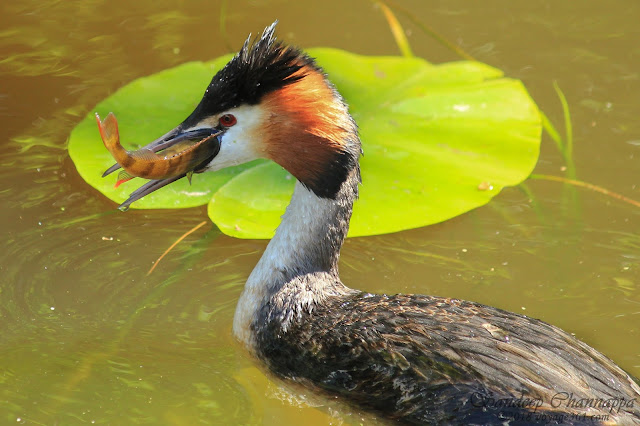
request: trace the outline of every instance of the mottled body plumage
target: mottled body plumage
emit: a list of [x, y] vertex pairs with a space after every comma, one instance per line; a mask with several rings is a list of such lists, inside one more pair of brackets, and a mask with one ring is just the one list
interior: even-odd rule
[[[562, 330], [535, 319], [472, 302], [421, 295], [373, 295], [349, 289], [338, 278], [337, 255], [347, 230], [353, 201], [357, 195], [357, 175], [354, 171], [334, 200], [320, 199], [302, 188], [296, 188], [292, 202], [275, 236], [249, 280], [245, 292], [257, 287], [264, 290], [254, 304], [246, 344], [276, 375], [316, 389], [397, 422], [411, 424], [463, 423], [468, 424], [499, 424], [505, 422], [542, 422], [564, 424], [601, 423], [593, 420], [596, 415], [613, 424], [640, 424], [640, 389], [633, 379], [606, 357]], [[585, 399], [608, 401], [624, 406], [613, 410], [604, 403], [585, 403]], [[279, 238], [287, 234], [303, 235], [292, 244]], [[241, 300], [236, 315], [247, 315], [248, 306]], [[305, 219], [299, 217], [301, 203], [307, 202]], [[327, 204], [334, 207], [327, 215]], [[262, 281], [252, 282], [256, 275]]]
[[[444, 423], [493, 424], [513, 420], [567, 424], [581, 424], [598, 415], [613, 423], [640, 424], [637, 385], [609, 359], [561, 330], [543, 322], [475, 303], [421, 295], [376, 295], [359, 293], [329, 298], [307, 310], [284, 329], [276, 318], [269, 320], [258, 330], [257, 353], [273, 372], [280, 376], [344, 399], [395, 421], [410, 424], [440, 424]], [[624, 405], [620, 412], [602, 403], [570, 402], [598, 399]], [[500, 329], [504, 335], [497, 338], [486, 329], [489, 325]]]

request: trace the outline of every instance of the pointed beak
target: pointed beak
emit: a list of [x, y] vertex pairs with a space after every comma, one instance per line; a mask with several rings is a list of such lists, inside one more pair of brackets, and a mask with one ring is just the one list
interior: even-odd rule
[[[182, 124], [169, 132], [141, 148], [150, 150], [155, 153], [178, 148], [179, 144], [191, 142], [196, 143], [208, 138], [206, 151], [199, 150], [197, 161], [188, 170], [164, 179], [159, 179], [151, 180], [130, 194], [129, 198], [122, 203], [118, 208], [123, 211], [127, 211], [132, 203], [147, 195], [192, 173], [198, 173], [219, 153], [220, 147], [221, 137], [224, 132], [220, 129], [216, 128], [207, 128], [183, 131]], [[102, 178], [121, 168], [120, 164], [114, 164], [103, 173]]]

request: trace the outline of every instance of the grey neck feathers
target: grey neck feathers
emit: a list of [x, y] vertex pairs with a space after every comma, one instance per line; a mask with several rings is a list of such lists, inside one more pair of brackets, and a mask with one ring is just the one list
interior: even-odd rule
[[298, 182], [291, 201], [274, 236], [248, 280], [238, 303], [234, 320], [234, 335], [252, 350], [255, 343], [255, 333], [268, 322], [279, 321], [285, 331], [289, 323], [305, 311], [328, 297], [353, 292], [340, 282], [338, 271], [338, 261], [341, 247], [348, 231], [353, 204], [358, 195], [359, 171], [357, 165], [348, 176], [334, 199], [320, 198]]
[[279, 246], [281, 256], [276, 260], [283, 274], [282, 279], [286, 282], [301, 274], [317, 272], [326, 272], [338, 277], [338, 263], [341, 247], [347, 234], [352, 213], [353, 204], [358, 194], [358, 175], [352, 172], [342, 186], [335, 199], [321, 198], [317, 196], [298, 182], [290, 204], [282, 218], [282, 222], [263, 257], [269, 257], [271, 246]]

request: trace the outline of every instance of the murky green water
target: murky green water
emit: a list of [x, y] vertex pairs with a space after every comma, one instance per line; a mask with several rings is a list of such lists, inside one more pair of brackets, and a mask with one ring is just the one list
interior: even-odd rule
[[[249, 32], [256, 33], [278, 17], [281, 38], [303, 46], [331, 46], [366, 54], [398, 54], [382, 13], [368, 1], [297, 2], [296, 1], [226, 1], [226, 39], [220, 32], [221, 2], [205, 1], [168, 3], [108, 1], [72, 2], [4, 2], [0, 16], [0, 117], [2, 141], [0, 197], [4, 243], [0, 256], [0, 423], [51, 424], [315, 424], [339, 423], [348, 410], [300, 404], [300, 394], [287, 393], [266, 377], [230, 336], [233, 311], [243, 283], [266, 245], [265, 241], [242, 241], [223, 236], [209, 223], [177, 246], [150, 277], [144, 276], [154, 260], [182, 234], [207, 218], [205, 208], [176, 211], [131, 211], [124, 214], [79, 178], [66, 152], [66, 138], [73, 127], [100, 100], [133, 79], [191, 60], [207, 60], [237, 48]], [[536, 317], [561, 327], [608, 355], [632, 374], [640, 376], [640, 208], [595, 192], [545, 180], [528, 180], [524, 187], [507, 189], [488, 206], [439, 225], [393, 235], [348, 240], [343, 251], [341, 270], [346, 284], [373, 292], [431, 294], [469, 299]], [[566, 95], [572, 112], [577, 178], [640, 201], [640, 4], [634, 1], [531, 2], [401, 1], [414, 16], [482, 61], [504, 69], [509, 76], [522, 79], [552, 122], [562, 129], [562, 111], [551, 82], [556, 81]], [[400, 14], [415, 53], [434, 62], [458, 59]], [[566, 162], [546, 135], [536, 173], [561, 176]], [[346, 421], [357, 422], [361, 415], [353, 414]]]

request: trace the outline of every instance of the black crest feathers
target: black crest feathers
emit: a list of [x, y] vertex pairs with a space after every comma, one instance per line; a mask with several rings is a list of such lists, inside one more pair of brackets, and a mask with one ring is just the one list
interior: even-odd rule
[[205, 93], [200, 103], [184, 124], [186, 127], [201, 118], [244, 104], [252, 105], [259, 103], [262, 97], [267, 94], [303, 78], [305, 74], [295, 73], [308, 64], [317, 69], [312, 59], [296, 48], [284, 45], [276, 39], [274, 34], [277, 21], [265, 29], [261, 37], [252, 43], [250, 35], [239, 52], [229, 63], [214, 76]]

